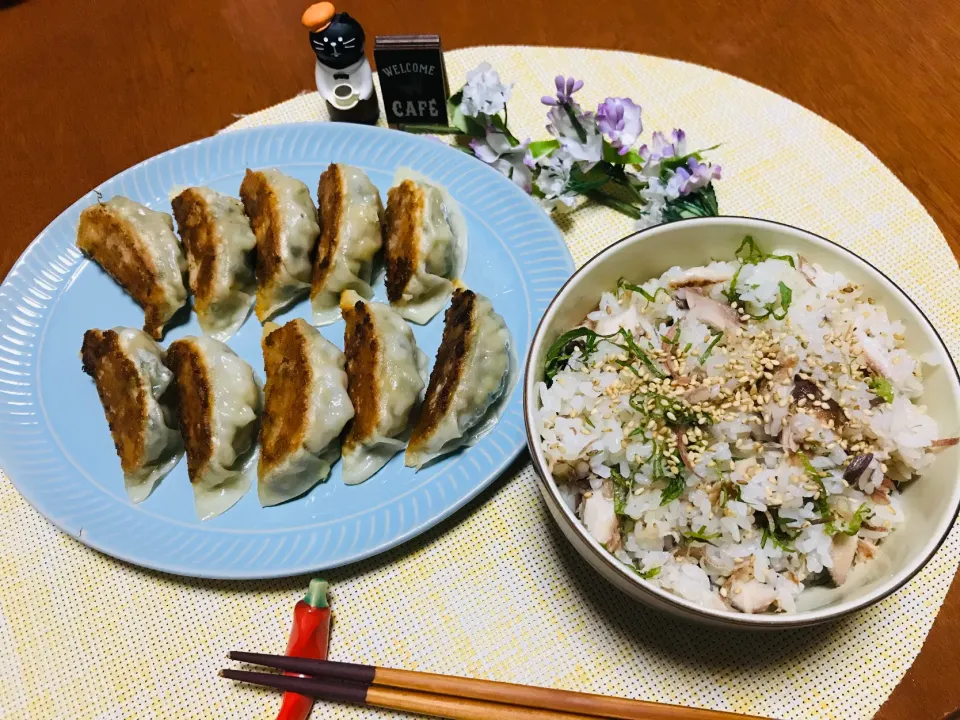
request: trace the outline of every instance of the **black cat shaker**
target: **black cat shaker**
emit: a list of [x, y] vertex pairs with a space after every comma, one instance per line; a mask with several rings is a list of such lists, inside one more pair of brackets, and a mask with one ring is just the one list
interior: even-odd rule
[[331, 2], [321, 2], [310, 6], [302, 15], [301, 22], [310, 32], [310, 41], [317, 58], [315, 76], [318, 91], [326, 102], [332, 121], [375, 124], [379, 117], [379, 103], [373, 83], [370, 65], [364, 53], [365, 34], [359, 23], [346, 12], [337, 13]]

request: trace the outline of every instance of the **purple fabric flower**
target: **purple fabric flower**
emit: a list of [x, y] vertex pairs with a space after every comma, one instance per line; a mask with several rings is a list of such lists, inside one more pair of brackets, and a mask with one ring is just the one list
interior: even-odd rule
[[641, 107], [628, 98], [607, 98], [598, 108], [596, 116], [598, 127], [613, 147], [618, 149], [620, 155], [626, 154], [642, 132]]
[[673, 199], [690, 194], [708, 186], [715, 179], [721, 179], [721, 167], [699, 162], [695, 157], [689, 157], [686, 167], [678, 167], [669, 179], [666, 185], [666, 197]]
[[683, 195], [688, 194], [688, 184], [690, 177], [690, 173], [683, 167], [679, 167], [669, 178], [666, 184], [665, 195], [670, 199], [676, 199]]
[[686, 155], [686, 133], [681, 129], [674, 129], [671, 133], [669, 140], [662, 132], [657, 131], [652, 134], [652, 149], [645, 144], [637, 151], [646, 163], [658, 163], [665, 158], [681, 156]]
[[493, 128], [487, 128], [485, 138], [473, 138], [469, 144], [477, 158], [491, 166], [503, 174], [528, 193], [532, 191], [532, 169], [536, 163], [528, 149], [530, 141], [528, 140], [516, 146], [511, 145], [505, 134], [499, 132]]
[[687, 164], [690, 172], [690, 176], [687, 182], [686, 191], [685, 195], [703, 188], [710, 184], [713, 180], [717, 180], [721, 179], [722, 168], [718, 165], [712, 165], [709, 163], [701, 163], [694, 157], [690, 157]]
[[583, 87], [583, 81], [574, 79], [572, 76], [568, 78], [558, 74], [555, 79], [555, 83], [557, 91], [557, 97], [543, 96], [541, 100], [543, 104], [555, 106], [573, 103], [572, 95]]

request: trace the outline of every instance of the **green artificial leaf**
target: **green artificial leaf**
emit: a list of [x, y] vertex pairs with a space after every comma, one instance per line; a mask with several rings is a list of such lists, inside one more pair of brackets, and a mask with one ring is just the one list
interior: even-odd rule
[[681, 156], [676, 156], [660, 159], [660, 178], [663, 180], [668, 180], [671, 173], [675, 172], [678, 168], [687, 166], [690, 155], [685, 155]]
[[665, 158], [660, 161], [660, 178], [667, 181], [669, 175], [677, 170], [678, 168], [687, 166], [691, 157], [701, 162], [704, 160], [704, 154], [720, 147], [722, 145], [718, 144], [717, 145], [680, 156], [676, 156]]
[[463, 113], [461, 108], [462, 98], [462, 90], [456, 93], [448, 99], [447, 104], [448, 114], [450, 125], [459, 130], [463, 134], [473, 137], [485, 137], [485, 128], [477, 119], [467, 116]]
[[562, 107], [566, 113], [581, 143], [586, 143], [587, 139], [587, 134], [585, 129], [577, 116], [570, 103], [563, 103]]
[[695, 151], [692, 155], [696, 157], [698, 160], [703, 161], [703, 154], [710, 152], [719, 148], [723, 145], [719, 143], [712, 146]]
[[[491, 124], [495, 129], [504, 134], [511, 146], [516, 147], [520, 145], [520, 141], [511, 133], [506, 124], [506, 120], [498, 115], [494, 115], [489, 118]], [[504, 111], [506, 114], [506, 109]]]
[[686, 196], [668, 201], [663, 210], [663, 217], [665, 222], [672, 222], [678, 220], [699, 217], [710, 217], [719, 215], [719, 210], [712, 184]]
[[638, 220], [643, 216], [643, 210], [598, 188], [595, 188], [582, 193], [592, 200], [600, 204], [615, 210], [628, 217]]
[[531, 142], [528, 148], [534, 158], [537, 158], [546, 155], [548, 155], [561, 146], [558, 140], [543, 140], [539, 141]]
[[624, 165], [608, 162], [603, 162], [602, 165], [612, 181], [625, 191], [632, 199], [641, 206], [646, 205], [648, 201], [641, 192], [641, 188], [646, 187], [646, 182], [626, 173]]
[[[412, 134], [455, 135], [462, 136], [465, 134], [459, 128], [450, 126], [425, 124], [398, 124], [397, 128], [402, 131]], [[464, 148], [456, 148], [461, 150]]]
[[706, 212], [706, 216], [719, 216], [719, 208], [714, 187], [713, 187], [712, 183], [699, 191], [701, 202]]
[[575, 165], [571, 170], [570, 179], [568, 183], [567, 188], [577, 193], [584, 194], [602, 187], [610, 181], [610, 174], [602, 164], [598, 163], [589, 170], [585, 172]]
[[618, 149], [610, 145], [604, 138], [603, 143], [603, 161], [616, 165], [643, 165], [643, 159], [639, 156], [635, 150], [631, 149], [626, 153], [621, 155]]

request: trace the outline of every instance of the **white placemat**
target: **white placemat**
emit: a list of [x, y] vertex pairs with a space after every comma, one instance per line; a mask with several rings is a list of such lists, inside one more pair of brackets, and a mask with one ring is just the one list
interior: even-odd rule
[[[672, 620], [636, 605], [604, 582], [571, 550], [546, 513], [527, 459], [523, 457], [489, 492], [428, 534], [380, 557], [330, 573], [335, 621], [331, 653], [337, 659], [574, 689], [787, 718], [865, 718], [875, 713], [915, 658], [943, 600], [960, 558], [960, 531], [956, 530], [923, 572], [899, 592], [873, 608], [832, 626], [781, 634], [754, 635], [706, 629]], [[0, 475], [0, 716], [14, 718], [273, 718], [280, 701], [274, 693], [234, 685], [215, 676], [228, 649], [282, 652], [295, 604], [309, 578], [263, 582], [214, 582], [174, 578], [113, 561], [58, 532], [23, 501], [6, 478]], [[712, 156], [725, 170], [717, 192], [723, 213], [761, 216], [798, 225], [842, 242], [881, 268], [916, 299], [941, 333], [955, 358], [960, 350], [960, 271], [943, 237], [921, 205], [867, 149], [818, 116], [777, 95], [730, 76], [684, 63], [625, 53], [549, 48], [487, 47], [447, 53], [451, 88], [459, 87], [468, 69], [487, 59], [516, 87], [510, 106], [510, 125], [519, 136], [545, 137], [541, 95], [551, 93], [555, 73], [573, 74], [586, 80], [579, 100], [589, 106], [609, 95], [630, 96], [643, 105], [646, 130], [683, 126], [694, 146], [724, 143]], [[575, 213], [561, 225], [578, 264], [631, 229], [631, 221], [603, 208]], [[322, 101], [313, 92], [240, 120], [233, 127], [326, 119]], [[351, 718], [389, 715], [347, 707], [321, 706], [313, 717]]]

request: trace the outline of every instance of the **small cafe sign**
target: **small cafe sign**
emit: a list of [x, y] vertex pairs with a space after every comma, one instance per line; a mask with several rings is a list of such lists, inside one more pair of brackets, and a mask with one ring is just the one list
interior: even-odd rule
[[448, 122], [446, 103], [449, 92], [439, 35], [396, 35], [376, 37], [374, 52], [387, 121], [391, 125], [441, 124], [445, 126]]

